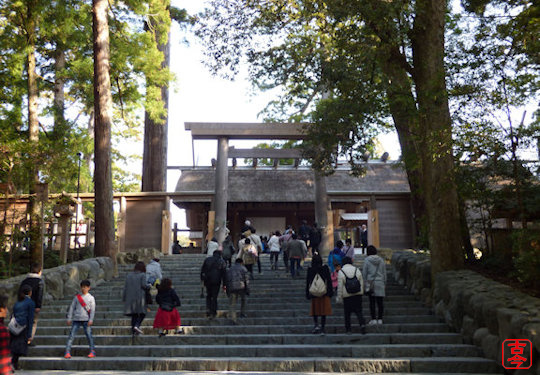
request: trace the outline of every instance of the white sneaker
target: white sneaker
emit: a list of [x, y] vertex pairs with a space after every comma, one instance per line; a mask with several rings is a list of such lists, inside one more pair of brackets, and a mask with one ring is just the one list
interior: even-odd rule
[[377, 324], [382, 325], [383, 323], [382, 319], [378, 319], [377, 322]]
[[368, 325], [375, 325], [377, 324], [377, 320], [375, 319], [373, 319], [369, 321]]

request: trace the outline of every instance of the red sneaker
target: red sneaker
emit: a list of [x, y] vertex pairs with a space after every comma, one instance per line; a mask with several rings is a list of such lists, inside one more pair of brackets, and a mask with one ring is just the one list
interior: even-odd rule
[[95, 351], [92, 350], [88, 355], [87, 357], [90, 358], [94, 358], [96, 355]]
[[68, 352], [66, 352], [64, 356], [65, 359], [70, 359], [71, 358], [71, 354]]

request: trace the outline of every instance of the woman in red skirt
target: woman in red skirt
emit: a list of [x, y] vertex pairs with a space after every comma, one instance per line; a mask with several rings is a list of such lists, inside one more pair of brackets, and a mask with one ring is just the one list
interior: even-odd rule
[[180, 324], [181, 326], [180, 316], [176, 308], [181, 305], [180, 300], [176, 292], [172, 287], [172, 283], [171, 279], [166, 278], [161, 281], [161, 283], [158, 288], [158, 293], [156, 297], [156, 301], [159, 306], [157, 313], [154, 320], [153, 327], [159, 329], [159, 337], [163, 336], [168, 333], [169, 330], [176, 330], [177, 334], [183, 333]]
[[[329, 267], [322, 264], [322, 259], [319, 254], [313, 254], [311, 265], [307, 271], [306, 288], [306, 297], [311, 300], [311, 305], [310, 314], [313, 318], [314, 324], [313, 334], [318, 334], [325, 335], [326, 316], [332, 315], [332, 309], [330, 300], [333, 294], [333, 290], [331, 277]], [[326, 293], [321, 296], [316, 296], [310, 293], [310, 288], [316, 275], [319, 275], [326, 285]], [[321, 318], [321, 322], [319, 326], [318, 319], [319, 315]]]

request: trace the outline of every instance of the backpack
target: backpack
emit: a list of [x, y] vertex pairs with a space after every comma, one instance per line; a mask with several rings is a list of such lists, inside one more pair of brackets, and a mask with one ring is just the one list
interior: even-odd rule
[[324, 296], [327, 292], [326, 282], [324, 280], [319, 274], [316, 274], [309, 288], [309, 293], [315, 297], [319, 297]]
[[343, 271], [344, 270], [340, 271], [344, 274], [346, 280], [345, 281], [345, 288], [348, 294], [355, 294], [361, 291], [361, 286], [360, 282], [356, 276], [356, 269], [353, 277], [349, 278]]

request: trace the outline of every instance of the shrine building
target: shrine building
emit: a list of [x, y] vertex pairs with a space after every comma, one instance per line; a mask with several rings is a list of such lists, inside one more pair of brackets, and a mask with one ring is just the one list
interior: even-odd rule
[[[304, 219], [311, 225], [316, 221], [323, 230], [323, 249], [330, 251], [337, 239], [351, 237], [356, 247], [360, 246], [360, 226], [365, 223], [368, 227], [368, 242], [378, 247], [398, 249], [412, 247], [415, 231], [410, 199], [410, 191], [405, 170], [400, 162], [369, 161], [365, 163], [366, 173], [361, 177], [354, 177], [347, 166], [338, 166], [334, 174], [327, 176], [320, 175], [307, 166], [301, 165], [301, 151], [296, 149], [240, 149], [229, 146], [229, 140], [241, 139], [256, 140], [302, 140], [307, 124], [293, 123], [185, 123], [185, 128], [190, 131], [194, 142], [201, 139], [217, 139], [217, 160], [213, 160], [212, 166], [168, 167], [182, 171], [171, 202], [186, 210], [187, 225], [192, 233], [201, 231], [203, 240], [215, 237], [220, 241], [224, 240], [227, 226], [234, 240], [238, 240], [245, 220], [249, 219], [260, 236], [269, 236], [271, 232], [278, 230], [282, 232], [288, 224], [297, 230]], [[237, 166], [237, 159], [252, 159], [250, 166]], [[259, 166], [258, 159], [272, 159], [271, 165]], [[279, 160], [294, 159], [293, 165], [280, 165]], [[203, 248], [205, 241], [200, 241]]]

